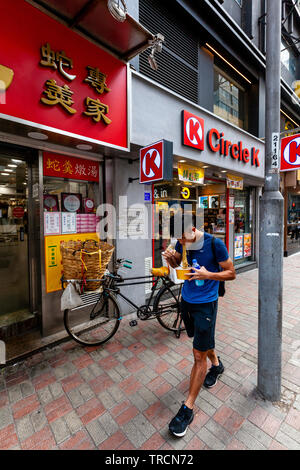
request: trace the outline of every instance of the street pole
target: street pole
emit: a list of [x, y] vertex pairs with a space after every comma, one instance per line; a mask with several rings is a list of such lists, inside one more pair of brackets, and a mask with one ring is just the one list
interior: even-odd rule
[[[279, 159], [275, 158], [279, 156], [280, 110], [280, 87], [281, 65], [280, 55], [281, 43], [281, 0], [267, 0], [266, 89], [266, 118], [265, 125], [266, 129], [265, 156], [265, 182], [264, 193], [260, 201], [259, 258], [259, 301], [258, 336], [258, 389], [265, 399], [272, 401], [279, 401], [281, 392], [281, 356], [282, 334], [282, 294], [283, 272], [283, 198], [279, 190], [280, 186]], [[277, 149], [274, 153], [274, 137], [277, 142]]]

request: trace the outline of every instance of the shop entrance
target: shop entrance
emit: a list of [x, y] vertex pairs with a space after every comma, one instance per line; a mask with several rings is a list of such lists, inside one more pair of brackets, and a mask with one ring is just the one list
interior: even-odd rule
[[[31, 270], [34, 266], [34, 253], [31, 246], [34, 242], [33, 231], [33, 211], [32, 190], [34, 163], [34, 156], [27, 151], [20, 152], [15, 149], [11, 150], [0, 146], [0, 283], [1, 287], [0, 294], [0, 337], [5, 338], [18, 334], [37, 325], [37, 320], [34, 312], [35, 308], [33, 278]], [[38, 190], [38, 186], [34, 187]]]

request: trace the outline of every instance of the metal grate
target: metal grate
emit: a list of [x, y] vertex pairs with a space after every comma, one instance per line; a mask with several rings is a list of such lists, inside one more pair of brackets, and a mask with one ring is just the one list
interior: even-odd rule
[[165, 40], [162, 53], [156, 55], [156, 59], [159, 67], [156, 72], [151, 69], [147, 60], [150, 51], [143, 52], [140, 56], [140, 72], [152, 79], [190, 100], [197, 103], [198, 101], [198, 42], [196, 34], [192, 31], [190, 25], [186, 27], [181, 17], [177, 17], [173, 11], [169, 11], [162, 3], [157, 0], [139, 0], [139, 19], [141, 23], [155, 34], [160, 33], [164, 35]]
[[147, 58], [149, 54], [149, 50], [140, 55], [140, 72], [182, 96], [196, 103], [198, 102], [198, 73], [184, 64], [165, 50], [164, 50], [159, 54], [157, 54], [156, 59], [159, 65], [158, 71], [153, 71], [150, 67]]

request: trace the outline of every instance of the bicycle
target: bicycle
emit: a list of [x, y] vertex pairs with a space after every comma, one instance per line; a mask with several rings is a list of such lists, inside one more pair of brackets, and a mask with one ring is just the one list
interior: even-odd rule
[[[144, 276], [124, 278], [118, 274], [118, 270], [122, 266], [131, 270], [131, 261], [123, 259], [118, 259], [114, 265], [113, 273], [107, 272], [102, 279], [92, 279], [84, 281], [86, 282], [93, 282], [97, 281], [101, 282], [101, 287], [99, 292], [84, 293], [80, 295], [83, 305], [70, 309], [64, 310], [64, 326], [69, 335], [77, 342], [85, 346], [97, 346], [105, 343], [115, 335], [120, 325], [122, 317], [117, 299], [118, 295], [135, 308], [138, 319], [143, 321], [157, 318], [159, 324], [168, 330], [174, 332], [176, 337], [179, 338], [181, 331], [185, 330], [181, 320], [180, 311], [181, 285], [176, 285], [166, 276]], [[143, 284], [152, 280], [151, 294], [145, 305], [139, 306], [119, 291], [121, 286], [131, 286], [139, 284]], [[61, 278], [62, 287], [64, 290], [64, 284], [70, 282], [79, 282], [82, 288], [82, 280], [70, 280]], [[163, 283], [155, 297], [154, 293], [158, 285], [160, 279]], [[130, 326], [136, 326], [137, 320], [130, 321]]]

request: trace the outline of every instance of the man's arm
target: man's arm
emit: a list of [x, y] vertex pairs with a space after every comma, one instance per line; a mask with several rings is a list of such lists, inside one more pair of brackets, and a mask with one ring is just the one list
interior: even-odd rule
[[218, 263], [224, 271], [218, 272], [209, 272], [203, 265], [200, 269], [192, 268], [195, 272], [187, 275], [191, 276], [189, 280], [202, 280], [209, 279], [207, 280], [226, 281], [233, 280], [236, 278], [236, 274], [234, 266], [230, 257], [226, 261]]

